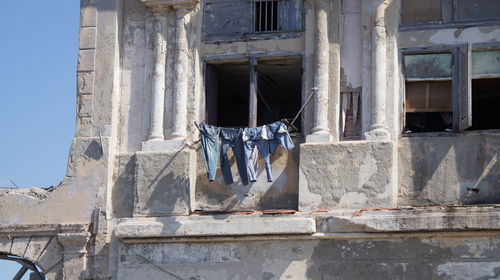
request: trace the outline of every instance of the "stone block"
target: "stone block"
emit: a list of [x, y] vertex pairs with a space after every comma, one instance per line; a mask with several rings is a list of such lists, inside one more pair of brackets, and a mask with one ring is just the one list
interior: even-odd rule
[[92, 108], [93, 104], [92, 103], [92, 96], [90, 95], [83, 95], [79, 97], [78, 104], [78, 113], [79, 117], [90, 117], [92, 114], [93, 109]]
[[26, 250], [30, 241], [30, 237], [23, 237], [19, 238], [14, 238], [12, 245], [11, 252], [11, 254], [21, 257], [23, 257]]
[[4, 237], [0, 237], [0, 252], [6, 253], [10, 253], [10, 251], [12, 244], [12, 239]]
[[136, 157], [135, 177], [134, 216], [167, 215], [188, 215], [192, 209], [192, 203], [194, 199], [194, 194], [196, 171], [196, 152], [189, 149], [174, 151], [152, 152], [137, 152]]
[[315, 209], [354, 209], [374, 207], [395, 207], [396, 197], [394, 182], [394, 143], [390, 141], [357, 141], [353, 142], [327, 143], [312, 143], [302, 144], [300, 152], [299, 189], [299, 211], [309, 211]]
[[47, 245], [47, 244], [50, 240], [50, 237], [32, 237], [32, 238], [26, 251], [24, 255], [24, 257], [28, 259], [36, 262]]
[[77, 70], [80, 72], [89, 71], [93, 71], [95, 66], [95, 51], [94, 49], [90, 49], [88, 50], [81, 50], [79, 51], [78, 62]]
[[[37, 263], [44, 271], [52, 271], [52, 268], [57, 264], [61, 262], [62, 262], [63, 256], [63, 249], [56, 238], [55, 237], [50, 240], [50, 241], [43, 252], [42, 253]], [[59, 279], [63, 279], [61, 278], [56, 278]]]
[[78, 73], [78, 94], [82, 95], [85, 94], [91, 94], [93, 93], [94, 83], [94, 72], [80, 72], [82, 73]]
[[150, 218], [137, 218], [125, 219], [120, 222], [117, 227], [115, 233], [119, 238], [171, 237], [204, 236], [269, 235], [286, 234], [313, 234], [316, 230], [316, 224], [314, 219], [303, 217], [285, 217], [281, 216], [271, 218], [251, 215], [247, 217], [230, 216], [228, 217], [223, 216], [215, 217], [172, 217]]
[[81, 0], [80, 19], [81, 23], [79, 24], [83, 27], [90, 26], [96, 26], [97, 20], [96, 0], [83, 0], [82, 2]]
[[82, 27], [80, 30], [80, 37], [79, 39], [80, 43], [79, 45], [80, 49], [94, 49], [96, 44], [96, 28], [94, 27]]
[[56, 280], [63, 279], [63, 264], [62, 262], [60, 263], [54, 267], [49, 271], [45, 273], [45, 276], [47, 280]]
[[80, 137], [91, 137], [92, 135], [92, 124], [91, 117], [80, 117], [79, 119], [78, 117], [77, 128], [77, 136]]

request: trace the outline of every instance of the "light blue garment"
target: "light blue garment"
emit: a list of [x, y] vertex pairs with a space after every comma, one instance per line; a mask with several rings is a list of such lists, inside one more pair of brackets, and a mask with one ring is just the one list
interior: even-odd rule
[[219, 152], [219, 147], [220, 143], [219, 136], [221, 129], [220, 127], [213, 126], [202, 123], [199, 126], [199, 130], [201, 134], [201, 143], [204, 155], [205, 165], [209, 181], [214, 181], [216, 174], [216, 169], [218, 164]]
[[266, 125], [268, 131], [267, 135], [269, 139], [270, 151], [271, 155], [275, 153], [279, 145], [282, 145], [285, 149], [289, 151], [293, 149], [294, 145], [287, 128], [285, 124], [281, 120], [273, 123]]
[[239, 128], [222, 128], [221, 133], [222, 138], [221, 161], [221, 170], [224, 178], [225, 184], [230, 184], [234, 183], [232, 174], [231, 172], [229, 160], [227, 154], [227, 152], [231, 147], [233, 152], [240, 176], [242, 184], [247, 185], [248, 183], [248, 179], [245, 160], [242, 136], [243, 129]]
[[268, 182], [273, 182], [272, 173], [272, 169], [270, 159], [270, 147], [269, 142], [267, 139], [267, 130], [266, 126], [262, 126], [255, 128], [246, 128], [243, 132], [243, 139], [247, 141], [244, 142], [244, 148], [245, 158], [248, 176], [250, 181], [254, 183], [257, 179], [254, 164], [255, 161], [254, 156], [254, 151], [256, 146], [258, 151], [263, 158], [264, 159]]

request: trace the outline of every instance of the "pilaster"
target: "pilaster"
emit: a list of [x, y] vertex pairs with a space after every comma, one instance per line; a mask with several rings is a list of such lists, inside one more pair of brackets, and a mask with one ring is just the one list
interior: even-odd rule
[[317, 0], [315, 3], [315, 48], [314, 83], [313, 90], [315, 94], [314, 99], [314, 110], [312, 134], [306, 136], [306, 142], [332, 142], [332, 137], [328, 125], [328, 120], [329, 72], [329, 59], [330, 55], [329, 50], [328, 25], [328, 2], [324, 0]]
[[376, 5], [372, 29], [372, 105], [371, 124], [368, 129], [369, 131], [365, 133], [365, 138], [369, 140], [382, 140], [390, 138], [390, 133], [388, 129], [386, 116], [387, 112], [386, 99], [386, 90], [387, 75], [386, 71], [387, 65], [387, 46], [386, 48], [387, 39], [385, 19], [385, 14], [388, 4], [388, 0], [377, 0]]
[[87, 251], [87, 244], [91, 235], [87, 233], [62, 233], [57, 235], [58, 240], [63, 247], [63, 279], [85, 279], [87, 275], [87, 259], [86, 255]]

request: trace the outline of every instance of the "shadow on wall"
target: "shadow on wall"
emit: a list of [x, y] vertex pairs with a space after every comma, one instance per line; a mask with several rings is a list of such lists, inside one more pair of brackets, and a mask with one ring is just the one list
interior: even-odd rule
[[231, 150], [228, 153], [231, 169], [235, 183], [228, 185], [225, 184], [219, 167], [217, 171], [216, 179], [213, 183], [208, 181], [203, 159], [203, 154], [200, 148], [198, 151], [198, 168], [196, 182], [196, 209], [206, 211], [234, 211], [255, 210], [278, 209], [297, 209], [298, 205], [299, 144], [296, 140], [296, 148], [291, 151], [287, 151], [280, 146], [275, 154], [271, 155], [271, 161], [273, 173], [273, 182], [267, 182], [263, 159], [259, 155], [257, 173], [257, 181], [244, 186], [240, 180], [234, 157]]
[[399, 152], [399, 170], [400, 178], [399, 206], [448, 205], [485, 204], [500, 203], [500, 190], [498, 186], [500, 182], [500, 163], [498, 163], [498, 148], [500, 144], [500, 135], [489, 135], [473, 132], [472, 133], [454, 134], [443, 136], [409, 137], [400, 139]]

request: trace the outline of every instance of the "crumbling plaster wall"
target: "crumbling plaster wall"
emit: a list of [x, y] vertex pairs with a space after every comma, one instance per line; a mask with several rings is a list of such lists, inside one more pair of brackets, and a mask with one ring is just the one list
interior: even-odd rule
[[[224, 241], [219, 242], [143, 244], [131, 242], [125, 247], [121, 247], [118, 279], [137, 279], [143, 277], [150, 279], [163, 279], [167, 276], [165, 272], [152, 267], [148, 260], [184, 279], [328, 279], [348, 280], [355, 279], [445, 279], [463, 280], [476, 279], [495, 279], [499, 276], [500, 260], [500, 243], [498, 238], [494, 236], [459, 237], [455, 236], [443, 237], [430, 235], [421, 237], [411, 236], [397, 238], [353, 239], [348, 240], [338, 239], [306, 240], [292, 237], [288, 240]], [[140, 258], [133, 252], [140, 252], [145, 258]]]
[[78, 101], [77, 118], [77, 130], [70, 149], [67, 172], [60, 185], [44, 190], [29, 189], [5, 191], [0, 192], [0, 225], [29, 224], [89, 223], [95, 208], [100, 207], [104, 209], [107, 205], [109, 186], [112, 175], [117, 123], [116, 119], [118, 106], [116, 101], [118, 97], [117, 86], [119, 76], [118, 54], [118, 37], [120, 26], [120, 1], [108, 1], [82, 0], [81, 5], [80, 34], [80, 47], [77, 70], [78, 83], [77, 88]]
[[398, 205], [403, 206], [476, 204], [475, 203], [491, 204], [498, 202], [500, 198], [497, 187], [500, 182], [500, 164], [498, 163], [500, 136], [499, 132], [493, 133], [466, 132], [468, 133], [446, 136], [407, 137], [400, 140], [398, 149], [399, 157], [399, 176], [400, 184]]

